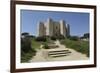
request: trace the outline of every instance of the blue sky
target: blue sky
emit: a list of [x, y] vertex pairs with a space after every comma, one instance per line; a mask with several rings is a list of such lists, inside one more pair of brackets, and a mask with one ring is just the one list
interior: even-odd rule
[[52, 18], [54, 21], [58, 21], [63, 19], [64, 21], [65, 19], [66, 24], [69, 24], [70, 26], [70, 34], [73, 35], [77, 36], [81, 36], [85, 33], [88, 33], [89, 31], [89, 13], [84, 13], [80, 12], [82, 13], [76, 12], [63, 12], [49, 11], [44, 11], [30, 10], [21, 10], [21, 34], [23, 32], [27, 32], [31, 34], [32, 35], [37, 35], [37, 26], [39, 21], [43, 21], [43, 22], [47, 21], [48, 18]]

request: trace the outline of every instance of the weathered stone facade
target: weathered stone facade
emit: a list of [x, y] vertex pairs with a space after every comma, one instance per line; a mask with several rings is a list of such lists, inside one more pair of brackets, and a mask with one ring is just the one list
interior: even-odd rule
[[68, 23], [66, 28], [66, 24], [64, 20], [61, 20], [57, 22], [58, 21], [54, 21], [50, 18], [48, 18], [46, 22], [39, 22], [38, 27], [38, 36], [41, 36], [39, 37], [44, 36], [58, 36], [62, 35], [62, 36], [66, 37], [70, 35], [70, 27]]

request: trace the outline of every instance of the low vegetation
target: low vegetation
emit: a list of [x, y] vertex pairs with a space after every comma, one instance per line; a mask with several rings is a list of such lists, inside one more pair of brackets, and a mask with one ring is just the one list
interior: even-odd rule
[[52, 43], [54, 42], [47, 37], [35, 37], [31, 35], [28, 34], [30, 33], [22, 33], [21, 38], [21, 62], [27, 62], [33, 57], [36, 55], [36, 50], [39, 49], [40, 49], [41, 44], [45, 46], [42, 46], [46, 49], [50, 48], [49, 47], [48, 44], [51, 43]]
[[32, 40], [31, 38], [31, 43], [32, 49], [33, 47], [36, 51], [36, 49], [40, 49], [40, 46], [42, 42], [37, 41], [33, 38]]
[[44, 43], [43, 48], [46, 49], [50, 49], [50, 48], [47, 43]]
[[[28, 62], [32, 57], [36, 55], [36, 50], [41, 48], [40, 47], [42, 44], [43, 46], [43, 48], [46, 49], [50, 49], [50, 45], [49, 47], [50, 44], [54, 44], [54, 41], [59, 40], [61, 44], [65, 45], [67, 48], [71, 48], [77, 51], [87, 55], [89, 58], [89, 41], [83, 41], [78, 38], [80, 37], [74, 36], [70, 36], [67, 38], [62, 37], [64, 36], [54, 37], [47, 37], [49, 36], [45, 37], [37, 37], [30, 35], [28, 34], [30, 33], [22, 33], [21, 40], [21, 62]], [[89, 35], [85, 34], [87, 35], [83, 35], [87, 37]]]
[[60, 40], [61, 44], [65, 45], [67, 48], [71, 48], [75, 50], [84, 54], [87, 54], [85, 55], [89, 57], [89, 41], [84, 41], [73, 39], [75, 40], [69, 39], [63, 39], [65, 40]]
[[24, 33], [23, 35], [22, 33], [21, 42], [21, 62], [28, 62], [32, 57], [33, 56], [36, 54], [36, 50], [31, 46], [32, 44], [31, 43], [31, 39], [33, 38], [29, 37], [29, 34], [28, 33]]

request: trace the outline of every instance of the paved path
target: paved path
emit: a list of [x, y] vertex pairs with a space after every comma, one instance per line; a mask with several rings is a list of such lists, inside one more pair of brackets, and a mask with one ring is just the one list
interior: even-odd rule
[[76, 51], [73, 49], [67, 48], [63, 45], [59, 43], [61, 42], [57, 41], [56, 40], [55, 45], [58, 45], [60, 47], [54, 49], [60, 49], [64, 48], [69, 50], [71, 53], [69, 55], [61, 57], [57, 57], [51, 58], [50, 57], [46, 58], [43, 54], [43, 50], [44, 51], [46, 50], [44, 49], [37, 50], [36, 56], [35, 56], [28, 62], [37, 62], [50, 61], [62, 61], [66, 60], [64, 61], [73, 60], [87, 60], [89, 58], [87, 57], [86, 56], [86, 55]]

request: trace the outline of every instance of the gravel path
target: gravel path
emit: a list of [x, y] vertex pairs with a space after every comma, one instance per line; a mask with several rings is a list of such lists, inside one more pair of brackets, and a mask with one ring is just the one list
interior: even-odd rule
[[69, 55], [60, 57], [53, 57], [55, 58], [51, 57], [45, 57], [43, 53], [45, 52], [42, 52], [46, 50], [47, 49], [43, 49], [37, 50], [36, 56], [35, 56], [28, 62], [37, 62], [50, 61], [62, 61], [75, 60], [86, 60], [90, 58], [86, 57], [86, 55], [76, 51], [73, 49], [67, 48], [63, 45], [59, 43], [61, 42], [57, 41], [54, 43], [60, 47], [56, 48], [57, 49], [63, 49], [61, 48], [68, 49], [71, 53]]

